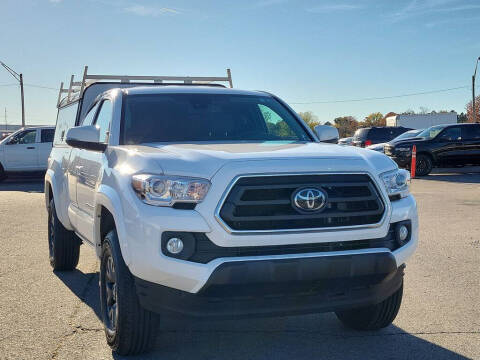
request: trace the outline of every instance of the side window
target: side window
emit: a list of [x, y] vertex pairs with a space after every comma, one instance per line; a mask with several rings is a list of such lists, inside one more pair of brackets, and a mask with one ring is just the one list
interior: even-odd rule
[[36, 130], [27, 130], [20, 133], [15, 136], [10, 140], [9, 144], [30, 144], [35, 143], [36, 137]]
[[267, 106], [262, 104], [258, 104], [258, 106], [265, 122], [268, 132], [269, 136], [272, 136], [272, 138], [279, 137], [290, 137], [294, 140], [298, 140], [298, 136], [294, 133], [291, 127], [285, 122], [283, 118], [270, 108]]
[[49, 142], [53, 142], [54, 135], [55, 131], [55, 129], [42, 129], [41, 132], [41, 142], [44, 143]]
[[111, 117], [112, 119], [113, 108], [112, 104], [110, 100], [104, 100], [101, 105], [101, 107], [95, 122], [95, 124], [100, 131], [99, 142], [103, 143], [107, 143], [108, 141], [110, 127]]
[[91, 108], [90, 110], [85, 117], [82, 122], [81, 125], [84, 126], [92, 125], [94, 121], [94, 118], [98, 108], [98, 104]]
[[468, 140], [480, 140], [480, 125], [469, 125], [467, 126], [463, 126], [462, 129], [463, 129], [462, 134], [462, 138]]
[[444, 141], [456, 141], [461, 139], [461, 128], [459, 127], [452, 127], [444, 130], [439, 136], [439, 140]]

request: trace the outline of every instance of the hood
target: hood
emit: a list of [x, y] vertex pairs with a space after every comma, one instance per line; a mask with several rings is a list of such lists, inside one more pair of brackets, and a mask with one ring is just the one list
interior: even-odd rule
[[132, 171], [160, 171], [164, 174], [210, 178], [224, 165], [235, 161], [244, 161], [253, 160], [257, 161], [268, 160], [324, 159], [333, 160], [363, 162], [365, 167], [374, 172], [391, 169], [395, 167], [394, 163], [387, 157], [380, 153], [354, 147], [347, 147], [334, 144], [320, 143], [298, 143], [267, 141], [269, 142], [219, 143], [173, 144], [147, 144], [112, 147], [119, 165], [128, 163]]
[[371, 145], [366, 147], [367, 149], [374, 150], [383, 149], [384, 145], [388, 144], [386, 143], [379, 143], [377, 144]]
[[404, 145], [408, 144], [421, 143], [427, 141], [427, 139], [423, 137], [411, 137], [413, 138], [408, 138], [402, 139], [395, 141], [390, 141], [388, 144], [396, 146], [399, 145]]

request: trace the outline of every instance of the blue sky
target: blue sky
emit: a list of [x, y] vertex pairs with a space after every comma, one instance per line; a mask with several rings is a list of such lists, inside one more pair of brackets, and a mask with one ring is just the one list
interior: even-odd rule
[[[480, 54], [480, 2], [475, 0], [407, 0], [403, 1], [341, 0], [316, 1], [308, 0], [199, 1], [169, 0], [1, 0], [0, 5], [0, 59], [18, 72], [24, 72], [25, 83], [58, 88], [61, 81], [67, 82], [71, 74], [80, 75], [84, 65], [89, 65], [89, 72], [106, 74], [222, 76], [227, 67], [231, 67], [235, 87], [271, 91], [284, 99], [298, 111], [312, 110], [322, 122], [344, 115], [354, 115], [360, 120], [372, 112], [416, 110], [421, 106], [436, 110], [451, 109], [461, 112], [471, 97], [471, 81], [475, 60]], [[27, 124], [55, 123], [57, 91], [26, 86], [26, 110]], [[0, 123], [4, 123], [2, 110], [7, 107], [9, 123], [20, 123], [19, 89], [15, 86], [8, 86], [16, 81], [0, 67]], [[414, 93], [462, 86], [466, 88], [437, 93], [391, 99], [342, 102], [338, 101]]]

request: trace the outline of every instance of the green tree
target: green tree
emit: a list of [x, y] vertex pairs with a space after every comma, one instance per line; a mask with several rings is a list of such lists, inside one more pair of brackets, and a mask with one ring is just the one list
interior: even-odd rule
[[372, 113], [365, 118], [361, 125], [364, 127], [380, 126], [384, 126], [386, 125], [386, 121], [382, 113], [378, 112], [374, 113]]
[[358, 129], [359, 125], [359, 124], [355, 117], [351, 116], [344, 116], [342, 117], [338, 117], [334, 119], [334, 124], [337, 129], [338, 129], [340, 138], [346, 137], [353, 136], [354, 132]]
[[300, 112], [298, 113], [299, 115], [312, 130], [313, 130], [315, 126], [319, 125], [321, 123], [318, 121], [318, 117], [310, 111], [305, 111], [307, 112]]

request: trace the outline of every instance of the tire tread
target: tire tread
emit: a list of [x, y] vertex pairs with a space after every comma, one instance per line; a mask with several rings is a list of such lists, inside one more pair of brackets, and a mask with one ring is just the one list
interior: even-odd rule
[[110, 247], [115, 264], [115, 269], [117, 276], [118, 290], [118, 305], [119, 309], [118, 328], [116, 333], [112, 339], [107, 334], [107, 341], [113, 350], [119, 355], [133, 355], [145, 352], [153, 345], [156, 338], [159, 319], [158, 315], [144, 309], [140, 304], [137, 296], [135, 282], [133, 277], [125, 263], [121, 254], [116, 231], [112, 230], [106, 236], [104, 242], [103, 249], [105, 252], [105, 247]]
[[389, 297], [380, 303], [378, 304], [350, 310], [336, 312], [337, 316], [342, 323], [348, 327], [358, 330], [377, 330], [386, 327], [392, 323], [396, 317], [399, 311], [402, 299], [403, 291], [403, 282], [399, 289]]
[[52, 268], [57, 271], [65, 271], [74, 270], [78, 264], [80, 252], [80, 241], [73, 231], [66, 229], [57, 217], [54, 200], [50, 200], [49, 215], [49, 222], [50, 220], [50, 216], [54, 216], [54, 229], [55, 233], [54, 242], [54, 256], [50, 260]]

